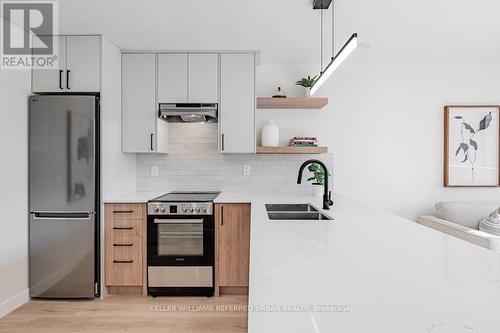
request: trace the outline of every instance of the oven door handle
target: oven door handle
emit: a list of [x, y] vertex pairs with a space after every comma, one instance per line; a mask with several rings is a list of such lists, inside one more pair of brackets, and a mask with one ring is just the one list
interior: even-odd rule
[[169, 223], [176, 224], [201, 224], [203, 223], [203, 219], [154, 219], [154, 223], [157, 224], [171, 224]]

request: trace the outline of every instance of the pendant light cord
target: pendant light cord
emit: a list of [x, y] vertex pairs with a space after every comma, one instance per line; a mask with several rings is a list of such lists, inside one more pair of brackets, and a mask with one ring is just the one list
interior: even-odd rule
[[322, 8], [320, 9], [321, 13], [320, 20], [320, 74], [322, 74], [323, 68], [323, 10], [323, 5], [321, 5]]
[[335, 15], [334, 6], [334, 2], [333, 0], [331, 4], [332, 8], [331, 13], [332, 33], [332, 59], [334, 59], [335, 55]]

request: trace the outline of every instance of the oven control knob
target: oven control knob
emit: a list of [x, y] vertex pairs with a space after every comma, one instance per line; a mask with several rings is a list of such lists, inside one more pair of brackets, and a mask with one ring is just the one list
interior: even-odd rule
[[207, 211], [207, 208], [203, 208], [202, 211], [204, 213], [208, 212]]
[[188, 209], [187, 208], [183, 208], [183, 212], [186, 213], [188, 212]]
[[157, 207], [155, 207], [154, 210], [155, 213], [159, 212], [159, 208]]
[[189, 212], [192, 213], [194, 211], [193, 208], [189, 208]]
[[196, 211], [198, 214], [201, 210], [201, 208], [199, 207], [198, 208], [197, 206]]
[[165, 207], [162, 207], [161, 210], [162, 214], [163, 213], [166, 211]]

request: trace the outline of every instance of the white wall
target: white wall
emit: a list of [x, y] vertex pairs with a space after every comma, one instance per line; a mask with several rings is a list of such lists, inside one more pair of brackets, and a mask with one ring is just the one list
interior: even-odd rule
[[22, 70], [0, 70], [0, 149], [2, 156], [0, 167], [0, 210], [2, 214], [0, 221], [1, 232], [0, 251], [0, 317], [14, 309], [19, 305], [28, 300], [28, 204], [27, 193], [28, 185], [27, 181], [28, 131], [27, 107], [29, 91], [29, 72]]
[[496, 15], [500, 9], [499, 1], [486, 0], [476, 1], [472, 7], [467, 1], [420, 1], [414, 2], [386, 0], [377, 1], [339, 0], [337, 4], [338, 38], [339, 44], [355, 31], [359, 33], [362, 46], [318, 93], [330, 97], [330, 106], [325, 110], [329, 115], [324, 122], [330, 124], [328, 140], [335, 156], [336, 189], [341, 193], [412, 219], [421, 214], [434, 212], [433, 205], [438, 200], [490, 200], [500, 202], [500, 189], [459, 189], [443, 188], [443, 106], [449, 104], [500, 104], [500, 43], [497, 38], [500, 28]]

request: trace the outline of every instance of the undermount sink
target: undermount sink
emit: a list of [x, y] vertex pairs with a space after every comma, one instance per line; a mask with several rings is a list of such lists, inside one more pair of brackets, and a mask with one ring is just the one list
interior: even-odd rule
[[269, 212], [315, 212], [319, 211], [316, 208], [309, 204], [266, 204], [266, 210]]
[[265, 206], [270, 220], [333, 220], [330, 217], [318, 211], [318, 209], [313, 206], [309, 204], [266, 204]]

